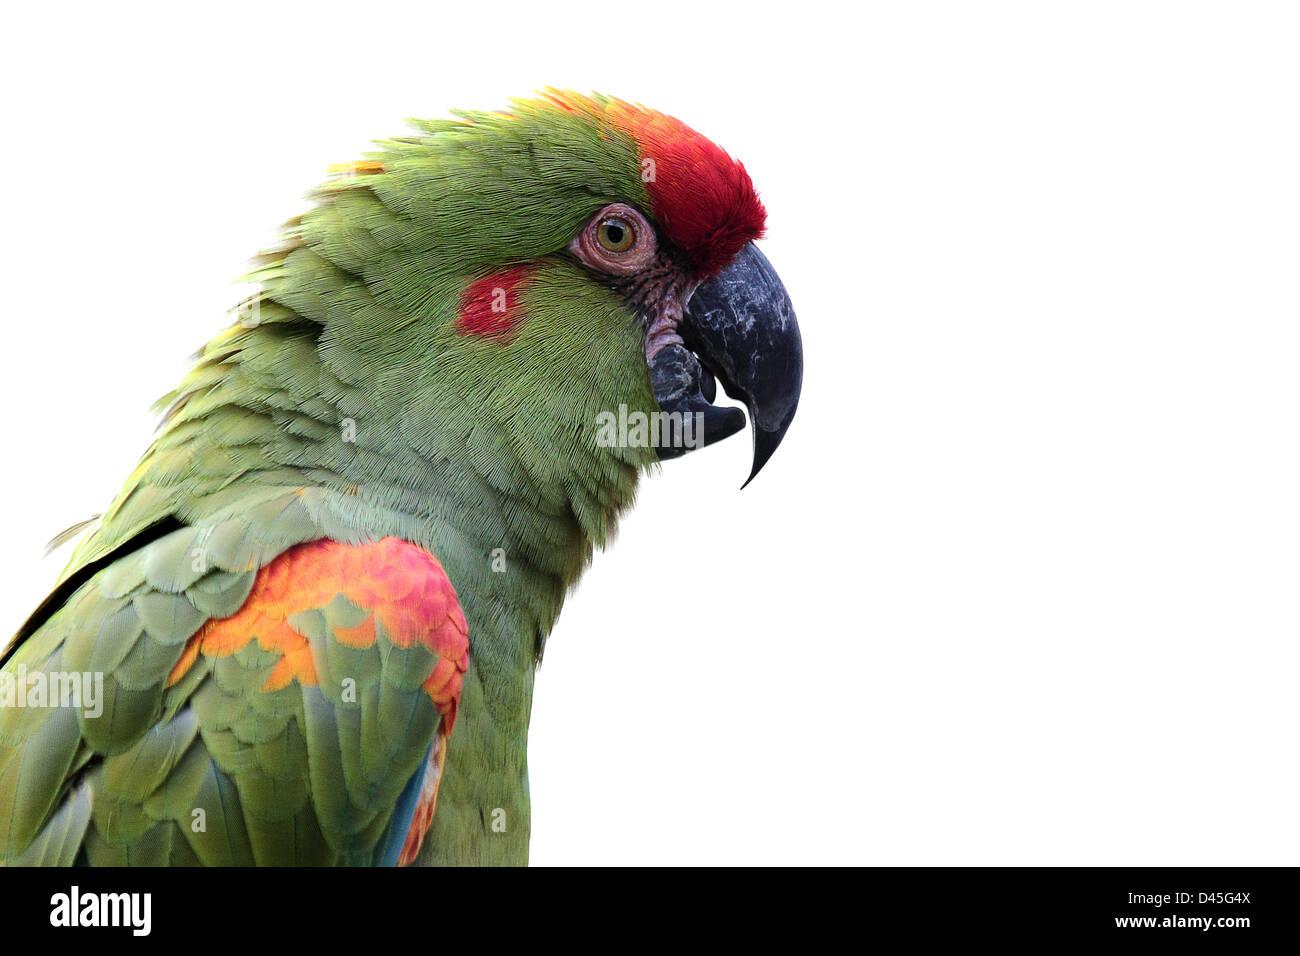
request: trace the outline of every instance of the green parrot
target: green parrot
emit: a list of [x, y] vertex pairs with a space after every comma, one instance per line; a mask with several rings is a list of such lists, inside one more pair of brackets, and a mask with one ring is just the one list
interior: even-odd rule
[[564, 598], [631, 502], [642, 470], [742, 430], [745, 412], [714, 404], [717, 382], [748, 407], [754, 450], [752, 480], [782, 440], [798, 405], [803, 361], [798, 323], [785, 290], [757, 246], [766, 215], [744, 166], [675, 118], [615, 99], [551, 90], [502, 112], [454, 112], [455, 119], [415, 122], [413, 135], [384, 141], [364, 160], [336, 168], [310, 211], [286, 225], [281, 245], [254, 260], [258, 293], [239, 306], [234, 323], [203, 347], [179, 387], [159, 401], [160, 431], [124, 487], [79, 545], [55, 588], [8, 644], [0, 665], [0, 863], [15, 865], [294, 865], [526, 864], [530, 829], [526, 745], [535, 669]]

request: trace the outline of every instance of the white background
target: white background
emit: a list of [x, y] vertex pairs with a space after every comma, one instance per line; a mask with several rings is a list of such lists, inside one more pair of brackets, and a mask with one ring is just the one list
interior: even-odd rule
[[302, 193], [411, 115], [443, 115], [447, 107], [496, 108], [545, 84], [608, 92], [679, 116], [745, 161], [770, 211], [767, 251], [795, 300], [808, 360], [803, 403], [783, 448], [743, 495], [749, 447], [740, 439], [673, 463], [647, 483], [614, 548], [599, 557], [559, 621], [539, 677], [531, 740], [534, 863], [1296, 864], [1300, 491], [1297, 266], [1300, 243], [1299, 33], [1293, 6], [1231, 3], [739, 4], [407, 4], [339, 4], [80, 9], [26, 4], [6, 13], [3, 79], [5, 558], [0, 624], [11, 632], [45, 592], [68, 553], [41, 562], [41, 545], [59, 529], [104, 507], [150, 438], [149, 403], [176, 383], [186, 356], [223, 324], [246, 259], [303, 207]]

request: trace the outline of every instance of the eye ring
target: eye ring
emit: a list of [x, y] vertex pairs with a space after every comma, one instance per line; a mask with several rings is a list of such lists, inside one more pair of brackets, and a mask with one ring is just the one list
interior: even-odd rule
[[632, 248], [636, 241], [636, 233], [635, 228], [631, 222], [621, 216], [608, 216], [599, 223], [596, 232], [597, 241], [606, 252], [617, 254], [623, 253]]
[[652, 264], [658, 254], [658, 242], [654, 226], [640, 210], [626, 203], [616, 202], [605, 206], [589, 218], [569, 245], [569, 251], [582, 263], [595, 272], [613, 276], [627, 276], [634, 275]]

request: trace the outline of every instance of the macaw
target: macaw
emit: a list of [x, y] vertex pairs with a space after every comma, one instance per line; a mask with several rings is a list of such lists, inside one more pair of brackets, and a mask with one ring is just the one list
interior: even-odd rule
[[78, 546], [55, 588], [10, 641], [0, 669], [0, 863], [23, 865], [366, 865], [527, 863], [530, 820], [525, 746], [535, 671], [563, 599], [631, 502], [641, 471], [742, 430], [744, 411], [714, 404], [717, 382], [748, 408], [753, 437], [752, 480], [780, 443], [797, 408], [803, 371], [799, 327], [784, 287], [757, 246], [766, 215], [745, 167], [678, 119], [612, 98], [549, 90], [500, 112], [454, 111], [450, 120], [415, 121], [412, 135], [383, 141], [363, 160], [334, 168], [309, 211], [286, 225], [281, 244], [254, 260], [255, 293], [236, 309], [234, 322], [201, 349], [179, 387], [159, 402], [160, 431], [123, 488]]

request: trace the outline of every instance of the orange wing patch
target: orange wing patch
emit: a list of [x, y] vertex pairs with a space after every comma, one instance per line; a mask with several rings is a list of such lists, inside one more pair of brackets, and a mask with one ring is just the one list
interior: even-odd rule
[[260, 648], [282, 655], [262, 689], [275, 692], [295, 680], [308, 687], [319, 683], [309, 641], [287, 622], [296, 613], [326, 606], [340, 594], [372, 613], [358, 627], [334, 632], [337, 640], [352, 647], [371, 647], [377, 639], [377, 623], [388, 640], [402, 648], [419, 641], [440, 658], [423, 685], [442, 717], [440, 734], [447, 735], [454, 724], [464, 674], [468, 665], [467, 625], [451, 582], [433, 555], [415, 545], [391, 536], [373, 542], [353, 546], [326, 539], [293, 546], [259, 571], [247, 600], [232, 617], [209, 620], [188, 642], [182, 656], [168, 677], [168, 687], [178, 682], [199, 656], [225, 657], [255, 641]]

